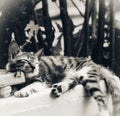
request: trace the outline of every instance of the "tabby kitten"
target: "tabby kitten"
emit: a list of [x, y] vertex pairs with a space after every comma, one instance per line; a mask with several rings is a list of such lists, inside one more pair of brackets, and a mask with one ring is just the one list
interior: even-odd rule
[[[104, 98], [105, 97], [101, 91], [99, 84], [99, 80], [104, 80], [106, 84], [107, 92], [112, 96], [113, 104], [115, 104], [120, 98], [120, 81], [118, 77], [116, 76], [110, 71], [104, 67], [100, 65], [95, 64], [90, 58], [86, 58], [80, 57], [81, 58], [76, 57], [58, 56], [45, 56], [37, 57], [39, 56], [33, 53], [23, 52], [19, 50], [20, 51], [16, 54], [15, 54], [14, 58], [9, 59], [9, 61], [6, 66], [6, 70], [10, 71], [11, 72], [24, 72], [26, 79], [27, 86], [16, 92], [13, 94], [17, 97], [26, 97], [33, 93], [34, 92], [39, 91], [39, 87], [41, 87], [41, 83], [45, 82], [49, 87], [52, 87], [51, 92], [51, 96], [54, 97], [58, 97], [62, 94], [66, 92], [74, 87], [79, 84], [82, 84], [85, 89], [89, 94], [90, 95], [94, 97], [100, 107], [101, 107], [101, 103], [105, 105], [106, 102]], [[13, 45], [9, 46], [9, 50], [10, 48]], [[13, 54], [9, 54], [10, 57]]]

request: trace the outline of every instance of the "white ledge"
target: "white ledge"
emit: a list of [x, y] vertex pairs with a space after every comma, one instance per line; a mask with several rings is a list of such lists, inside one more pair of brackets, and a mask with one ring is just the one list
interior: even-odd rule
[[[0, 101], [0, 116], [96, 116], [98, 113], [98, 107], [96, 101], [91, 97], [84, 97], [87, 95], [85, 95], [83, 87], [80, 85], [78, 86], [77, 86], [72, 90], [62, 95], [61, 97], [54, 99], [50, 97], [50, 88], [45, 88], [41, 89], [41, 92], [37, 93], [35, 93], [29, 97], [25, 98], [15, 98], [14, 96], [6, 98], [1, 98]], [[105, 91], [103, 83], [102, 86]]]

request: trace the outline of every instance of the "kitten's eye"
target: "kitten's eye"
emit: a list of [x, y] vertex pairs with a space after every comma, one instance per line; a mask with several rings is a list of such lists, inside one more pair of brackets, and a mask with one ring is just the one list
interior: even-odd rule
[[25, 63], [26, 62], [21, 61], [17, 61], [16, 64], [17, 67], [23, 66]]
[[16, 64], [16, 67], [20, 67], [23, 66], [23, 63], [18, 63], [20, 64]]

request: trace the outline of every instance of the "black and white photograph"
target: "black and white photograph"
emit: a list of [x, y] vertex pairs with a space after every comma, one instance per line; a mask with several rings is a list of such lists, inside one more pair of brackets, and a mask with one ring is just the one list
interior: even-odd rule
[[120, 0], [0, 0], [0, 116], [120, 116], [120, 44]]

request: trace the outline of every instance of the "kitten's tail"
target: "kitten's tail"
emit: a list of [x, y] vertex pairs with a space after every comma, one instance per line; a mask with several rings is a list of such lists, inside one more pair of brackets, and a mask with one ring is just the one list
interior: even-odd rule
[[107, 109], [111, 112], [112, 109], [113, 111], [114, 116], [116, 116], [116, 114], [119, 114], [117, 116], [120, 116], [120, 81], [119, 77], [118, 77], [111, 71], [106, 68], [102, 67], [100, 67], [100, 72], [101, 76], [105, 81], [107, 89], [108, 96], [109, 95], [110, 95], [112, 99], [112, 104], [109, 104], [111, 102], [110, 101], [107, 102], [109, 102], [107, 106], [110, 107]]
[[100, 67], [100, 71], [101, 77], [105, 80], [107, 89], [107, 92], [111, 94], [113, 98], [118, 97], [120, 98], [120, 81], [119, 77], [118, 77], [111, 71], [106, 68], [102, 67]]

